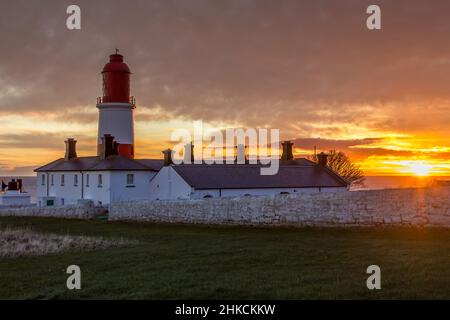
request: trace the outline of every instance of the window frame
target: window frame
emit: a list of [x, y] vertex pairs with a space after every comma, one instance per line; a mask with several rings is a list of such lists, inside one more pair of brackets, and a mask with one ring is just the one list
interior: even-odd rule
[[126, 186], [129, 187], [134, 187], [135, 185], [135, 175], [132, 173], [126, 173]]

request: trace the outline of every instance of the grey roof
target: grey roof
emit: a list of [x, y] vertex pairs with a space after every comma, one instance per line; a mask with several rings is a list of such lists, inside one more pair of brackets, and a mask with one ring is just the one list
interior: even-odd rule
[[172, 167], [188, 184], [196, 189], [232, 189], [255, 188], [305, 188], [312, 187], [316, 188], [321, 187], [344, 187], [348, 186], [348, 182], [328, 168], [315, 165], [280, 165], [277, 175], [260, 175], [261, 165], [193, 165], [176, 165]]
[[108, 156], [108, 159], [102, 159], [98, 156], [86, 157], [79, 157], [68, 160], [61, 158], [41, 167], [37, 168], [35, 172], [60, 171], [119, 171], [123, 170], [140, 171], [159, 171], [163, 164], [163, 160], [153, 159], [131, 159], [118, 155]]
[[134, 160], [146, 166], [158, 171], [164, 166], [164, 160], [162, 159], [136, 159]]
[[312, 161], [305, 158], [296, 158], [292, 160], [280, 160], [280, 165], [294, 165], [311, 166], [315, 166], [316, 164], [316, 163]]

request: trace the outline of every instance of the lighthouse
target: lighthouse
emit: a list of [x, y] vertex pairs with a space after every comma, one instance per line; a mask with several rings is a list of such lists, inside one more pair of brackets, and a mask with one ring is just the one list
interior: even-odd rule
[[134, 141], [134, 116], [135, 102], [134, 98], [130, 96], [130, 77], [131, 73], [128, 65], [124, 62], [123, 55], [119, 54], [117, 48], [115, 53], [109, 56], [109, 61], [104, 67], [102, 71], [103, 91], [102, 97], [97, 98], [97, 107], [99, 111], [98, 142], [97, 154], [100, 156], [102, 152], [102, 138], [107, 134], [113, 136], [118, 145], [118, 153], [128, 158], [133, 159], [135, 154]]

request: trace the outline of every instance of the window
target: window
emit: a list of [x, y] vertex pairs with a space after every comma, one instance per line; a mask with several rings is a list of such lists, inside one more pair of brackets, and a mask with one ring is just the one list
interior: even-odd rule
[[41, 179], [41, 185], [45, 185], [45, 174], [42, 174]]
[[64, 198], [61, 198], [61, 205], [65, 205], [65, 201]]
[[89, 181], [90, 175], [88, 174], [86, 174], [86, 187], [89, 187]]
[[61, 174], [61, 186], [64, 186], [65, 182], [65, 179], [64, 174]]
[[74, 186], [78, 186], [78, 174], [75, 174], [74, 177]]
[[53, 187], [54, 183], [54, 174], [52, 174], [50, 175], [51, 179], [51, 184]]
[[98, 174], [98, 187], [102, 187], [102, 174]]
[[127, 174], [126, 176], [126, 180], [127, 186], [131, 186], [134, 185], [134, 174]]
[[53, 206], [54, 204], [54, 200], [47, 200], [46, 203], [47, 206]]

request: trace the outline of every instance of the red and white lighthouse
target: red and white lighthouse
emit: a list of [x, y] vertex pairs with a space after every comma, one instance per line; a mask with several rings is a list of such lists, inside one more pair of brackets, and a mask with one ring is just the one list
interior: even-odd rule
[[128, 158], [133, 159], [135, 154], [134, 145], [134, 116], [135, 102], [134, 98], [130, 96], [130, 77], [131, 73], [127, 64], [123, 62], [123, 57], [116, 48], [116, 53], [110, 55], [110, 60], [104, 67], [102, 71], [103, 83], [103, 96], [97, 99], [97, 107], [99, 111], [98, 142], [98, 147], [97, 152], [99, 156], [102, 151], [102, 138], [106, 134], [112, 135], [117, 143], [119, 143], [118, 149], [118, 153]]

